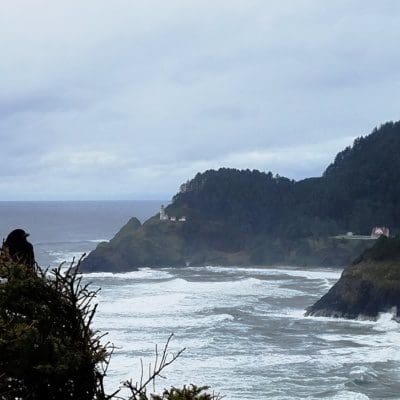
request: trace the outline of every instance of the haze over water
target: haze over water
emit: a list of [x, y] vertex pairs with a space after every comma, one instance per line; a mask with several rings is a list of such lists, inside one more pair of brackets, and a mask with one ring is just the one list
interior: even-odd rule
[[[170, 350], [175, 352], [183, 347], [187, 348], [183, 356], [166, 370], [167, 380], [158, 380], [157, 388], [193, 383], [209, 385], [228, 399], [400, 399], [400, 327], [385, 314], [376, 322], [303, 317], [304, 309], [327, 291], [340, 275], [341, 269], [287, 267], [244, 268], [211, 266], [203, 267], [148, 269], [122, 274], [98, 273], [85, 275], [97, 287], [101, 287], [95, 327], [110, 334], [106, 339], [114, 342], [117, 348], [112, 360], [107, 384], [110, 389], [116, 388], [121, 380], [140, 377], [140, 357], [146, 363], [154, 361], [155, 343], [162, 347], [171, 332], [175, 333]], [[55, 265], [94, 248], [99, 241], [111, 238], [132, 215], [143, 220], [157, 212], [161, 202], [58, 202], [54, 203], [0, 203], [0, 232], [4, 238], [10, 229], [18, 226], [29, 229], [39, 262], [43, 265]]]

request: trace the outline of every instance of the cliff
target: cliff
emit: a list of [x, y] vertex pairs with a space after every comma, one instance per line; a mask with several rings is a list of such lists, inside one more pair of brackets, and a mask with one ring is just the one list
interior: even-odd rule
[[[235, 238], [229, 237], [232, 232], [224, 231], [224, 227], [211, 224], [207, 227], [192, 225], [189, 221], [185, 223], [166, 221], [161, 221], [155, 216], [141, 225], [133, 224], [131, 219], [111, 241], [103, 242], [82, 261], [81, 270], [85, 272], [103, 271], [108, 272], [123, 272], [135, 270], [140, 267], [198, 266], [205, 265], [270, 265], [283, 264], [311, 266], [342, 266], [354, 259], [363, 250], [372, 244], [368, 241], [343, 241], [327, 238], [311, 238], [294, 241], [283, 242], [278, 239], [271, 241], [264, 238], [253, 237], [254, 243], [253, 247], [238, 246]], [[246, 245], [251, 246], [249, 237], [246, 237]], [[126, 232], [123, 236], [121, 231]]]
[[110, 271], [114, 272], [131, 271], [141, 266], [155, 266], [178, 265], [183, 262], [184, 245], [185, 241], [182, 235], [181, 226], [168, 221], [161, 221], [157, 218], [151, 218], [142, 225], [137, 218], [131, 218], [125, 226], [108, 242], [103, 242], [99, 244], [95, 250], [91, 252], [81, 265], [81, 270], [86, 272], [99, 271]]
[[382, 312], [387, 312], [395, 308], [397, 317], [400, 317], [400, 237], [388, 239], [389, 238], [381, 237], [372, 248], [367, 250], [350, 266], [344, 270], [338, 282], [319, 300], [306, 310], [306, 316], [323, 316], [349, 318], [365, 317], [375, 319]]

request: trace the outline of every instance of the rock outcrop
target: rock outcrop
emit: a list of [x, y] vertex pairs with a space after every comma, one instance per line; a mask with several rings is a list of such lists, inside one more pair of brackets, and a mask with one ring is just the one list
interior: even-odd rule
[[131, 218], [109, 242], [102, 242], [82, 261], [81, 270], [85, 272], [103, 271], [108, 272], [122, 272], [135, 270], [139, 267], [166, 266], [171, 265], [179, 265], [183, 263], [184, 243], [180, 230], [183, 224], [178, 224], [167, 221], [161, 221], [157, 218], [151, 218], [142, 225], [137, 218]]
[[372, 248], [367, 250], [350, 266], [344, 270], [340, 279], [326, 294], [306, 311], [306, 316], [322, 316], [348, 318], [363, 318], [376, 319], [380, 313], [394, 311], [398, 319], [400, 315], [400, 238], [391, 238], [381, 237]]

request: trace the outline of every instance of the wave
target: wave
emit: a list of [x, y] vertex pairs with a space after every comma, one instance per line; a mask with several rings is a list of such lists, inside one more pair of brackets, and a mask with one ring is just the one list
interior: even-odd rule
[[212, 330], [219, 325], [232, 322], [235, 318], [229, 314], [201, 315], [198, 313], [182, 313], [178, 314], [174, 312], [162, 313], [163, 312], [144, 314], [131, 309], [130, 313], [121, 313], [111, 314], [109, 306], [105, 308], [100, 305], [99, 309], [103, 314], [103, 316], [98, 316], [96, 320], [96, 326], [101, 328], [103, 326], [108, 325], [107, 331], [118, 331], [127, 336], [136, 334], [140, 335], [144, 329], [158, 329], [170, 332], [174, 332], [179, 329], [181, 331], [202, 328], [203, 333], [208, 328]]
[[372, 368], [367, 366], [357, 366], [352, 368], [349, 374], [349, 382], [357, 384], [363, 384], [376, 382], [378, 377], [378, 373]]
[[227, 267], [221, 266], [207, 266], [205, 267], [188, 267], [193, 270], [200, 270], [204, 268], [210, 272], [223, 273], [221, 272], [234, 274], [238, 272], [253, 274], [272, 276], [281, 275], [285, 275], [295, 277], [300, 277], [308, 279], [327, 279], [338, 280], [342, 272], [342, 269], [326, 268], [322, 268], [306, 270], [293, 267], [294, 268], [286, 267], [239, 267], [231, 266]]
[[367, 400], [371, 399], [368, 396], [361, 393], [356, 392], [352, 391], [344, 390], [337, 394], [333, 395], [333, 397], [326, 398], [329, 400]]
[[171, 273], [164, 269], [154, 268], [140, 268], [136, 271], [124, 272], [119, 273], [105, 272], [101, 272], [83, 273], [82, 275], [88, 278], [101, 279], [112, 279], [135, 280], [158, 280], [172, 278]]
[[84, 252], [80, 251], [49, 251], [48, 254], [49, 256], [53, 257], [52, 263], [59, 264], [64, 262], [68, 263], [71, 262], [74, 258], [76, 262], [77, 261], [83, 256]]
[[[251, 297], [264, 296], [274, 298], [289, 298], [304, 294], [300, 290], [281, 287], [283, 282], [279, 281], [269, 281], [251, 277], [243, 279], [218, 281], [194, 281], [181, 278], [176, 278], [165, 281], [156, 282], [150, 287], [144, 287], [145, 292], [154, 291], [155, 293], [166, 292], [184, 293], [192, 296], [195, 295], [201, 296], [201, 301], [204, 302], [204, 298], [212, 296], [220, 298], [240, 298], [240, 301], [243, 301], [244, 297]], [[139, 291], [143, 285], [136, 287]]]
[[252, 305], [253, 309], [258, 309], [257, 314], [265, 314], [270, 307], [266, 300], [260, 301], [260, 298], [275, 299], [285, 299], [294, 297], [303, 293], [294, 289], [282, 288], [279, 283], [251, 278], [234, 281], [212, 282], [190, 281], [180, 278], [171, 278], [168, 272], [163, 270], [144, 269], [144, 270], [121, 274], [103, 273], [83, 274], [88, 279], [96, 278], [107, 279], [122, 279], [126, 282], [117, 287], [113, 285], [105, 286], [99, 296], [101, 312], [109, 315], [128, 316], [132, 315], [156, 318], [174, 318], [182, 315], [189, 318], [200, 313], [209, 313], [216, 309], [239, 307], [246, 304]]
[[52, 245], [50, 246], [59, 245], [69, 245], [74, 244], [74, 245], [78, 244], [91, 243], [96, 243], [107, 242], [111, 239], [104, 239], [100, 238], [98, 239], [90, 239], [74, 240], [54, 241], [38, 242], [34, 242], [33, 245], [38, 246], [47, 246]]
[[[293, 270], [289, 268], [274, 268], [272, 276], [269, 268], [264, 271], [276, 279], [267, 279], [258, 272], [243, 273], [243, 268], [237, 275], [229, 273], [215, 276], [212, 269], [204, 270], [205, 274], [168, 269], [148, 269], [120, 274], [104, 273], [84, 274], [88, 277], [104, 279], [99, 299], [99, 312], [95, 320], [95, 327], [110, 332], [110, 338], [120, 349], [116, 351], [114, 360], [117, 365], [115, 379], [122, 380], [121, 375], [132, 366], [132, 358], [149, 357], [151, 362], [154, 354], [154, 343], [163, 343], [166, 335], [173, 331], [179, 338], [179, 347], [189, 347], [190, 356], [181, 358], [171, 375], [181, 382], [184, 377], [198, 376], [199, 382], [209, 383], [232, 399], [265, 397], [246, 397], [250, 392], [233, 393], [230, 388], [239, 382], [245, 376], [247, 388], [256, 385], [262, 377], [268, 376], [267, 388], [260, 388], [258, 393], [272, 392], [275, 383], [281, 392], [273, 398], [289, 399], [300, 398], [291, 394], [302, 392], [304, 398], [320, 398], [312, 394], [321, 393], [325, 399], [337, 400], [368, 399], [367, 395], [358, 393], [370, 390], [368, 384], [374, 385], [374, 366], [387, 362], [400, 362], [400, 332], [390, 313], [381, 315], [377, 321], [311, 317], [305, 317], [299, 302], [308, 302], [309, 298], [316, 295], [315, 289], [330, 282], [330, 275], [314, 280], [315, 276], [322, 276], [333, 271], [308, 271], [313, 282], [304, 281], [304, 270]], [[299, 271], [303, 278], [291, 281], [282, 277], [282, 270], [299, 276]], [[280, 373], [279, 380], [286, 378], [292, 385], [275, 382], [276, 375]], [[304, 385], [303, 381], [308, 378], [314, 385]], [[380, 380], [383, 366], [377, 368]], [[329, 381], [324, 380], [329, 375]]]
[[381, 331], [387, 332], [390, 331], [396, 331], [396, 332], [400, 330], [400, 323], [395, 320], [397, 312], [396, 308], [393, 308], [391, 312], [380, 313], [376, 322], [374, 326], [374, 329]]
[[361, 316], [356, 319], [341, 318], [333, 317], [309, 316], [304, 316], [305, 310], [302, 310], [303, 316], [304, 318], [322, 322], [334, 322], [354, 324], [368, 325], [374, 327], [374, 329], [386, 331], [388, 330], [396, 330], [396, 331], [400, 329], [400, 324], [394, 319], [395, 315], [393, 312], [386, 312], [380, 313], [376, 320], [366, 318]]

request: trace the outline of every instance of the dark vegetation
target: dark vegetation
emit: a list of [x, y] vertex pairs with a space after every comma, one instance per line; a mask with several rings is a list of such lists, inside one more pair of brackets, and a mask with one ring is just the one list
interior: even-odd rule
[[[361, 261], [386, 261], [384, 260], [398, 261], [400, 262], [400, 236], [389, 238], [384, 237], [380, 237], [372, 248], [365, 251], [363, 255], [354, 263]], [[399, 273], [400, 271], [400, 263], [399, 264]]]
[[337, 155], [333, 163], [327, 168], [322, 177], [306, 179], [298, 182], [273, 174], [247, 170], [242, 171], [224, 168], [217, 171], [212, 170], [197, 174], [195, 178], [188, 183], [186, 192], [177, 193], [167, 211], [173, 214], [184, 214], [195, 220], [205, 220], [222, 223], [235, 233], [235, 241], [227, 240], [233, 248], [244, 246], [243, 239], [248, 234], [257, 234], [285, 239], [296, 239], [302, 237], [325, 236], [348, 231], [369, 234], [373, 226], [391, 226], [393, 230], [400, 231], [400, 210], [398, 206], [400, 202], [400, 122], [394, 123], [390, 122], [373, 131], [370, 135], [356, 139], [352, 147], [348, 147]]
[[104, 335], [92, 328], [92, 322], [97, 308], [92, 302], [97, 292], [90, 289], [90, 285], [83, 282], [77, 267], [72, 264], [66, 272], [59, 268], [54, 270], [49, 274], [37, 267], [33, 271], [31, 267], [12, 260], [4, 250], [0, 255], [0, 400], [61, 400], [65, 399], [84, 400], [218, 400], [219, 396], [207, 393], [207, 387], [185, 386], [181, 389], [175, 388], [167, 389], [160, 395], [148, 394], [148, 388], [167, 366], [177, 359], [183, 350], [174, 355], [168, 352], [169, 339], [161, 354], [157, 354], [156, 360], [146, 380], [144, 373], [138, 382], [130, 381], [125, 382], [122, 387], [127, 395], [123, 396], [120, 388], [109, 394], [105, 393], [104, 383], [113, 349], [111, 344], [102, 342]]
[[[390, 122], [373, 131], [370, 135], [356, 139], [352, 147], [348, 147], [337, 155], [333, 163], [327, 168], [322, 177], [306, 179], [298, 182], [269, 173], [248, 170], [242, 171], [231, 169], [210, 170], [196, 176], [187, 186], [187, 190], [176, 195], [167, 210], [172, 214], [185, 214], [195, 223], [196, 235], [198, 230], [203, 237], [212, 236], [210, 240], [220, 248], [232, 251], [249, 250], [255, 262], [268, 258], [275, 258], [278, 263], [282, 258], [282, 251], [287, 253], [294, 249], [301, 260], [307, 257], [310, 252], [318, 251], [318, 239], [349, 231], [369, 235], [373, 226], [390, 226], [392, 233], [399, 232], [400, 226], [400, 139], [400, 122], [394, 123]], [[324, 245], [330, 247], [335, 245], [324, 240]], [[224, 235], [219, 234], [220, 226], [224, 227]], [[204, 221], [214, 221], [211, 226]]]
[[55, 270], [51, 278], [47, 278], [42, 270], [34, 271], [29, 267], [11, 260], [3, 252], [0, 261], [0, 276], [3, 281], [0, 286], [0, 399], [64, 399], [77, 398], [88, 399], [97, 398], [101, 390], [101, 363], [106, 361], [107, 349], [101, 345], [99, 335], [91, 329], [90, 325], [95, 309], [87, 303], [95, 294], [82, 285], [80, 280], [74, 272], [62, 276], [59, 269]]

